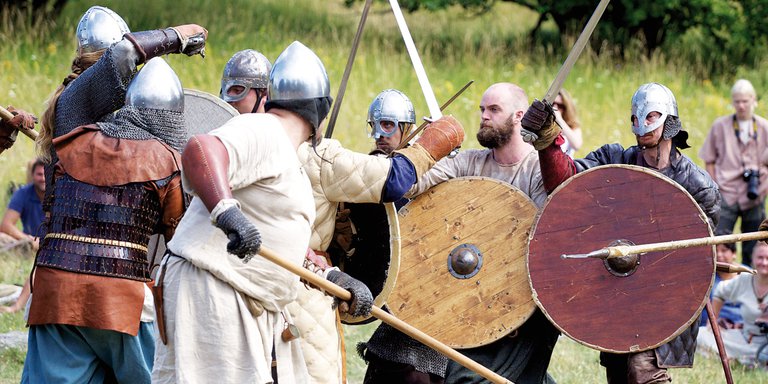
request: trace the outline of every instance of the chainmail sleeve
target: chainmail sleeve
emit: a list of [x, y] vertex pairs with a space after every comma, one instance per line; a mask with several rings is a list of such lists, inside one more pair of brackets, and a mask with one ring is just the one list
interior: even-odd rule
[[94, 123], [121, 107], [124, 102], [127, 87], [136, 72], [135, 51], [125, 46], [125, 41], [112, 45], [100, 59], [67, 86], [60, 96], [56, 104], [56, 109], [54, 138], [68, 133], [77, 127]]

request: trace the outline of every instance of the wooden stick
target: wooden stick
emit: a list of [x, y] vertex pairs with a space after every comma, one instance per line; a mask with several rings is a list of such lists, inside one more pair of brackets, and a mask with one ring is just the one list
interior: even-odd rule
[[[374, 305], [370, 314], [415, 339], [432, 348], [465, 367], [477, 373], [493, 383], [504, 383], [511, 384], [513, 383], [485, 367], [461, 354], [453, 349]], [[270, 250], [261, 247], [259, 255], [297, 275], [306, 281], [323, 290], [345, 301], [351, 300], [352, 296], [350, 292], [302, 267], [289, 262]]]
[[585, 254], [565, 255], [561, 255], [561, 258], [567, 259], [576, 258], [600, 258], [604, 259], [652, 252], [673, 250], [701, 246], [705, 246], [756, 240], [763, 240], [768, 239], [768, 231], [759, 231], [737, 234], [725, 235], [683, 240], [628, 246], [618, 246], [608, 247]]
[[[10, 120], [15, 116], [11, 112], [1, 106], [0, 107], [0, 119], [8, 121]], [[20, 127], [19, 130], [21, 132], [32, 140], [36, 140], [39, 132], [32, 130]]]
[[713, 313], [713, 307], [709, 298], [706, 300], [706, 309], [711, 328], [713, 332], [716, 343], [723, 368], [727, 384], [733, 384], [732, 374], [730, 368], [725, 348], [723, 344], [719, 326], [716, 319], [717, 315]]

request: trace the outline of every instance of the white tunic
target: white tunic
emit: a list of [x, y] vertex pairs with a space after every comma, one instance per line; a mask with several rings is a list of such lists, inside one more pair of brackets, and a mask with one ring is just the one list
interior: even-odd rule
[[[279, 335], [285, 324], [281, 311], [296, 298], [298, 283], [297, 276], [257, 255], [247, 264], [225, 250], [228, 240], [223, 231], [211, 223], [208, 210], [198, 198], [194, 198], [167, 247], [182, 258], [170, 258], [163, 283], [165, 287], [164, 301], [168, 346], [158, 340], [152, 382], [216, 383], [233, 382], [271, 383], [271, 354], [274, 340], [281, 382], [302, 383], [306, 381], [307, 373], [298, 342], [283, 342]], [[229, 154], [228, 179], [234, 196], [240, 203], [244, 214], [253, 222], [260, 232], [264, 246], [297, 265], [302, 265], [309, 242], [311, 227], [316, 215], [309, 182], [299, 163], [295, 150], [277, 119], [271, 114], [246, 114], [235, 117], [210, 134], [220, 139]], [[266, 310], [260, 314], [249, 312], [248, 301]]]

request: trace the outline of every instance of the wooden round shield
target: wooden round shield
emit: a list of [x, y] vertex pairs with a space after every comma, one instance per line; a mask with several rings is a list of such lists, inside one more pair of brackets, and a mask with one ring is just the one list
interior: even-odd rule
[[582, 344], [602, 351], [618, 353], [638, 352], [654, 348], [674, 338], [697, 320], [713, 282], [715, 270], [714, 246], [704, 246], [668, 251], [651, 252], [634, 257], [628, 256], [618, 259], [562, 259], [562, 254], [583, 254], [613, 245], [636, 245], [712, 236], [705, 215], [692, 197], [679, 185], [655, 171], [628, 165], [611, 165], [594, 168], [576, 175], [564, 183], [550, 195], [532, 231], [527, 262], [534, 299], [545, 314], [563, 333]]
[[[338, 265], [341, 270], [366, 284], [374, 296], [374, 305], [381, 307], [385, 304], [387, 298], [393, 289], [400, 263], [401, 240], [396, 209], [393, 203], [378, 204], [368, 203], [345, 203], [345, 208], [350, 210], [349, 218], [354, 227], [353, 243], [354, 253], [350, 257], [334, 256], [334, 252], [329, 248], [334, 264]], [[366, 324], [376, 319], [371, 316], [357, 317], [344, 313], [340, 313], [341, 322], [352, 325]]]
[[453, 348], [468, 348], [486, 345], [508, 334], [524, 323], [535, 310], [525, 268], [527, 240], [537, 209], [530, 198], [508, 183], [484, 177], [461, 177], [441, 183], [418, 196], [399, 211], [402, 245], [400, 267], [395, 286], [387, 301], [389, 309], [396, 316]]

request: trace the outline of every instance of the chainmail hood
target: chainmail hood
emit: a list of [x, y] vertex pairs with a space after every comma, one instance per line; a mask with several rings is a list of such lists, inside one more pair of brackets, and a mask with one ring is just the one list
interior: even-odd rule
[[183, 113], [174, 111], [125, 106], [116, 112], [97, 124], [105, 135], [116, 138], [135, 140], [151, 140], [158, 139], [180, 152], [188, 139], [188, 135], [184, 121]]

